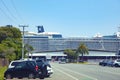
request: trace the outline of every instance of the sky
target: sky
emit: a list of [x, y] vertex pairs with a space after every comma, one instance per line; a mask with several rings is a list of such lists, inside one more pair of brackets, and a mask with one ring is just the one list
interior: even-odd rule
[[0, 26], [11, 25], [15, 26], [18, 28], [23, 29], [18, 25], [27, 25], [30, 27], [26, 27], [25, 30], [28, 31], [33, 32], [37, 32], [37, 27], [35, 26], [43, 25], [44, 28], [46, 32], [58, 32], [62, 34], [64, 38], [65, 37], [92, 37], [96, 34], [99, 33], [102, 35], [112, 35], [113, 33], [118, 31], [118, 27], [120, 27], [120, 0], [0, 0]]

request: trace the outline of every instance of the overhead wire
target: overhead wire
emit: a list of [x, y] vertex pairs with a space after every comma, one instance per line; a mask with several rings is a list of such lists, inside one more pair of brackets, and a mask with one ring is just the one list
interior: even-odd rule
[[9, 20], [14, 22], [14, 20], [6, 14], [6, 13], [0, 6], [0, 10]]
[[12, 5], [14, 9], [17, 14], [17, 17], [18, 15], [21, 22], [25, 23], [24, 19], [23, 18], [20, 14], [16, 7], [16, 6], [13, 0], [10, 0]]
[[6, 5], [3, 0], [1, 0], [2, 3], [11, 16], [13, 18], [14, 22], [15, 22], [19, 23], [17, 21], [18, 19], [14, 16]]

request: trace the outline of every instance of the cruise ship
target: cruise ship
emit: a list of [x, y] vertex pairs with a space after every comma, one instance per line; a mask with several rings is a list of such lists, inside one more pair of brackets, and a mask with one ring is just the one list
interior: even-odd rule
[[98, 34], [95, 36], [90, 38], [82, 37], [73, 37], [65, 38], [62, 36], [63, 35], [57, 32], [45, 32], [44, 28], [43, 26], [39, 26], [37, 27], [38, 31], [37, 33], [33, 32], [31, 32], [25, 31], [24, 39], [24, 43], [33, 46], [34, 50], [33, 52], [37, 53], [44, 52], [50, 52], [54, 51], [52, 52], [62, 51], [66, 49], [77, 49], [80, 44], [80, 43], [84, 43], [88, 48], [89, 50], [98, 51], [106, 51], [115, 52], [119, 51], [120, 47], [120, 32], [114, 33], [116, 34], [106, 36], [102, 36], [99, 34]]

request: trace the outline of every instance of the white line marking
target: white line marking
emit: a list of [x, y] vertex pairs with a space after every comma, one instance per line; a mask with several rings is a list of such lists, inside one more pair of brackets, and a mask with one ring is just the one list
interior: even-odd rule
[[[54, 67], [55, 69], [64, 74], [74, 79], [75, 80], [80, 80], [75, 77], [61, 70]], [[52, 65], [52, 67], [53, 67], [53, 66]]]

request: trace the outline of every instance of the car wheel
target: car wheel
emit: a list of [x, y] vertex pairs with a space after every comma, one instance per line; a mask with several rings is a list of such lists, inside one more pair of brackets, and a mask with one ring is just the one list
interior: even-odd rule
[[11, 74], [6, 74], [6, 79], [12, 79], [12, 78]]
[[115, 63], [115, 67], [118, 67], [120, 65], [116, 64]]
[[46, 77], [50, 77], [50, 75], [46, 75]]
[[18, 77], [18, 79], [22, 79], [24, 77]]
[[40, 79], [44, 79], [44, 75], [42, 75], [41, 74]]
[[32, 73], [31, 72], [28, 76], [29, 79], [34, 79], [35, 77], [36, 76]]

